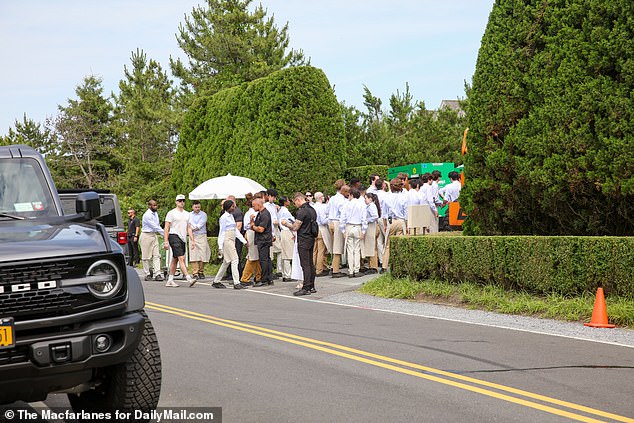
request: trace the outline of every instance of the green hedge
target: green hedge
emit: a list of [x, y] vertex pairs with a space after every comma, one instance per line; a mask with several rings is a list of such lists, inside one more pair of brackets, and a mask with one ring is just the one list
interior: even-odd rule
[[330, 84], [323, 71], [312, 67], [293, 67], [276, 72], [266, 77], [225, 90], [208, 97], [199, 97], [188, 110], [182, 127], [172, 175], [174, 187], [178, 192], [186, 194], [205, 180], [230, 173], [254, 179], [267, 188], [275, 187], [283, 195], [291, 195], [296, 191], [325, 191], [345, 170], [345, 144], [343, 120], [340, 107]]
[[587, 292], [594, 293], [598, 287], [603, 287], [606, 292], [629, 297], [634, 296], [634, 238], [624, 237], [538, 237], [524, 236], [468, 237], [402, 236], [392, 238], [390, 263], [394, 277], [408, 277], [419, 280], [435, 278], [456, 283], [465, 281], [502, 286], [509, 289], [539, 294], [557, 293], [565, 295], [577, 295]]

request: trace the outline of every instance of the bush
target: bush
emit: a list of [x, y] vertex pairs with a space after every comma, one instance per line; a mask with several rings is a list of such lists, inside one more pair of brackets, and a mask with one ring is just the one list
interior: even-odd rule
[[310, 67], [295, 67], [282, 70], [260, 79], [221, 91], [212, 96], [198, 98], [186, 114], [173, 168], [173, 182], [178, 191], [187, 193], [205, 180], [229, 173], [252, 178], [267, 188], [276, 187], [280, 194], [291, 195], [296, 191], [325, 191], [342, 174], [345, 167], [345, 145], [342, 112], [329, 82], [321, 70]]
[[480, 235], [634, 235], [634, 96], [634, 85], [634, 1], [571, 0], [550, 2], [499, 1], [494, 4], [481, 45], [469, 97], [469, 152], [465, 157], [466, 186], [461, 195], [461, 202], [469, 217], [464, 226], [466, 233]]
[[408, 277], [419, 280], [438, 279], [457, 283], [469, 281], [485, 285], [494, 285], [514, 290], [538, 294], [555, 293], [572, 296], [596, 292], [597, 287], [603, 287], [606, 292], [629, 297], [634, 296], [634, 238], [616, 237], [532, 237], [528, 236], [488, 237], [465, 237], [404, 236], [392, 238], [390, 263], [394, 277]]

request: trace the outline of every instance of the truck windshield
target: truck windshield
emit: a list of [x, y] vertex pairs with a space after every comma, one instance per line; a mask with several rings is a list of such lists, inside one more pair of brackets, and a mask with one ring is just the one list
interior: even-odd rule
[[58, 215], [49, 185], [39, 164], [36, 160], [28, 158], [0, 159], [0, 221], [11, 218], [7, 216], [15, 216], [23, 218], [29, 218]]

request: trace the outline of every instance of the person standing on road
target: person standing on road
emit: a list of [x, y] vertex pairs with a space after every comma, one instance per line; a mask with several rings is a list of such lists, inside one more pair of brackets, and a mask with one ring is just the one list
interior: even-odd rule
[[163, 245], [165, 250], [172, 249], [172, 258], [170, 263], [168, 280], [165, 286], [170, 287], [178, 287], [179, 285], [174, 282], [174, 276], [178, 264], [182, 273], [191, 287], [196, 283], [196, 279], [192, 278], [189, 274], [185, 262], [185, 255], [187, 235], [189, 235], [191, 242], [191, 250], [195, 249], [194, 236], [189, 221], [189, 212], [184, 210], [185, 198], [183, 194], [176, 195], [176, 207], [168, 212], [165, 220], [164, 241]]
[[248, 244], [247, 251], [247, 261], [245, 266], [241, 275], [241, 283], [248, 285], [252, 284], [250, 280], [254, 274], [254, 283], [257, 283], [261, 280], [262, 274], [257, 247], [255, 244], [255, 233], [251, 228], [251, 216], [257, 215], [257, 213], [252, 206], [254, 198], [261, 198], [260, 194], [256, 192], [255, 196], [248, 192], [246, 196], [248, 211], [245, 213], [243, 221], [243, 226], [246, 232], [245, 238], [246, 238]]
[[139, 257], [139, 248], [138, 241], [140, 233], [140, 222], [136, 214], [135, 209], [131, 208], [127, 211], [129, 219], [127, 234], [127, 240], [129, 259], [129, 265], [134, 266], [138, 264], [140, 260]]
[[295, 221], [293, 224], [286, 220], [280, 223], [297, 233], [297, 243], [299, 258], [303, 273], [303, 287], [294, 293], [295, 296], [300, 296], [309, 295], [316, 292], [315, 285], [314, 286], [316, 273], [313, 259], [313, 255], [315, 240], [318, 231], [317, 216], [314, 208], [309, 205], [304, 194], [297, 192], [293, 197], [293, 202], [298, 209]]
[[361, 243], [364, 239], [367, 228], [367, 206], [364, 200], [360, 199], [360, 191], [353, 187], [350, 191], [350, 199], [344, 206], [342, 211], [338, 230], [345, 235], [345, 246], [348, 259], [348, 270], [350, 278], [362, 276], [360, 272], [361, 254]]
[[[232, 213], [236, 224], [236, 229], [241, 235], [245, 236], [245, 230], [243, 226], [243, 222], [244, 216], [241, 210], [237, 204], [236, 198], [234, 195], [230, 195], [225, 199], [234, 202], [234, 209]], [[242, 274], [243, 270], [242, 257], [242, 253], [243, 243], [236, 236], [235, 241], [235, 247], [238, 257], [238, 278], [240, 278]], [[227, 273], [230, 278], [226, 280], [233, 280], [233, 272], [232, 267], [227, 268]], [[223, 276], [223, 280], [227, 279]]]
[[192, 212], [190, 213], [189, 222], [193, 235], [193, 243], [195, 246], [190, 253], [190, 261], [192, 265], [192, 276], [199, 280], [205, 279], [204, 270], [205, 263], [209, 262], [211, 253], [207, 239], [207, 214], [201, 210], [201, 206], [200, 201], [194, 200], [192, 203]]
[[270, 212], [265, 208], [263, 199], [257, 198], [253, 200], [253, 207], [258, 215], [251, 215], [251, 228], [255, 233], [255, 243], [258, 248], [258, 254], [262, 272], [262, 277], [260, 282], [254, 284], [256, 287], [268, 285], [273, 285], [272, 265], [272, 261], [270, 256], [270, 252], [273, 240], [272, 229], [272, 220]]
[[[160, 224], [159, 217], [157, 212], [158, 206], [157, 201], [152, 199], [148, 203], [148, 208], [142, 217], [142, 224], [141, 235], [139, 239], [139, 243], [141, 248], [141, 258], [145, 275], [145, 280], [149, 281], [153, 279], [157, 281], [163, 281], [164, 279], [161, 273], [160, 253], [157, 235], [164, 236], [164, 231]], [[150, 267], [150, 259], [152, 262], [152, 267]]]
[[327, 259], [327, 255], [332, 247], [332, 241], [329, 230], [327, 213], [328, 211], [328, 205], [324, 203], [324, 194], [321, 192], [315, 192], [315, 202], [311, 204], [317, 214], [317, 220], [319, 227], [319, 232], [316, 239], [313, 260], [316, 267], [316, 277], [328, 276], [329, 274]]
[[337, 278], [345, 276], [340, 270], [342, 255], [344, 251], [344, 237], [339, 228], [339, 222], [341, 214], [341, 211], [345, 204], [349, 193], [349, 187], [346, 185], [344, 180], [340, 179], [335, 182], [335, 187], [337, 190], [337, 194], [330, 199], [328, 209], [328, 214], [330, 233], [332, 241], [332, 277]]
[[[287, 282], [292, 280], [291, 273], [291, 262], [293, 258], [294, 240], [295, 234], [285, 226], [280, 225], [280, 244], [281, 250], [280, 254], [281, 260], [282, 282]], [[278, 204], [279, 208], [278, 215], [279, 221], [286, 220], [292, 222], [294, 219], [288, 208], [290, 201], [287, 196], [280, 196]]]
[[233, 213], [235, 209], [235, 203], [231, 200], [225, 200], [222, 206], [224, 212], [219, 221], [220, 230], [219, 228], [218, 242], [219, 254], [223, 257], [223, 261], [216, 275], [212, 286], [215, 288], [225, 288], [221, 281], [226, 272], [229, 265], [232, 267], [232, 276], [234, 289], [243, 289], [247, 286], [240, 283], [238, 268], [239, 257], [235, 246], [237, 238], [243, 244], [248, 244], [246, 240], [237, 228], [236, 222]]

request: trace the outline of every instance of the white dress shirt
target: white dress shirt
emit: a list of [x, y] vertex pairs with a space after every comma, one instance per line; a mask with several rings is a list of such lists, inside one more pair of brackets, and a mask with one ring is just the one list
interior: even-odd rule
[[222, 250], [225, 237], [226, 230], [234, 230], [236, 238], [240, 240], [244, 244], [248, 243], [247, 242], [237, 229], [236, 223], [234, 218], [232, 214], [228, 212], [224, 212], [224, 214], [220, 217], [219, 222], [220, 228], [218, 238], [218, 245], [220, 250]]
[[361, 198], [355, 198], [345, 203], [342, 209], [339, 226], [341, 231], [345, 233], [345, 228], [346, 224], [361, 225], [362, 233], [367, 232], [367, 211], [365, 201]]

